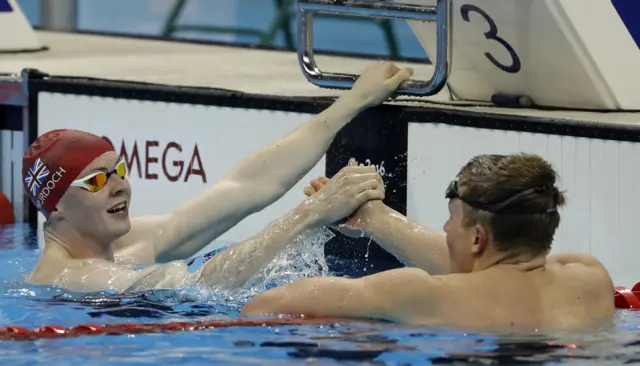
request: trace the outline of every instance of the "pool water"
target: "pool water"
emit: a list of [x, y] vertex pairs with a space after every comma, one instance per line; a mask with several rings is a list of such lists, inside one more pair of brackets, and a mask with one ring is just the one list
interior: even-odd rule
[[[517, 336], [502, 336], [454, 332], [446, 330], [384, 323], [347, 322], [322, 325], [257, 326], [223, 328], [189, 332], [122, 335], [82, 336], [73, 338], [12, 341], [0, 341], [0, 359], [2, 365], [30, 365], [39, 364], [60, 365], [273, 365], [295, 364], [414, 365], [436, 364], [457, 365], [529, 365], [568, 363], [601, 365], [640, 364], [640, 312], [619, 311], [613, 328], [576, 336], [545, 335]], [[326, 271], [322, 258], [315, 263], [309, 257], [291, 262], [292, 257], [301, 258], [301, 253], [288, 254], [289, 261], [262, 274], [246, 289], [224, 293], [206, 293], [202, 291], [159, 291], [127, 295], [70, 293], [58, 288], [28, 286], [22, 281], [35, 264], [39, 254], [35, 235], [24, 225], [0, 226], [0, 327], [11, 325], [31, 329], [44, 325], [57, 325], [67, 327], [83, 324], [139, 323], [238, 318], [241, 307], [251, 295], [275, 284], [287, 282], [315, 271]], [[314, 255], [319, 253], [317, 243], [315, 247], [304, 249]]]

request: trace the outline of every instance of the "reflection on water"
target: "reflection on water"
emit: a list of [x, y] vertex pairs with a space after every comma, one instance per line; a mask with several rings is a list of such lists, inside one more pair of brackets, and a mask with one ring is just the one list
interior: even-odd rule
[[[619, 311], [613, 329], [573, 335], [500, 336], [421, 327], [413, 327], [384, 322], [375, 323], [353, 322], [319, 326], [307, 325], [259, 327], [239, 327], [179, 333], [84, 337], [54, 340], [0, 342], [1, 365], [46, 363], [60, 365], [131, 363], [140, 364], [244, 364], [261, 365], [298, 363], [311, 364], [406, 365], [438, 364], [443, 365], [536, 365], [566, 363], [602, 365], [640, 364], [640, 312]], [[24, 227], [0, 227], [0, 294], [0, 326], [15, 325], [31, 328], [51, 324], [67, 327], [83, 324], [101, 324], [153, 322], [235, 318], [245, 301], [254, 294], [277, 284], [327, 272], [327, 266], [322, 256], [322, 244], [332, 235], [327, 232], [315, 233], [315, 241], [308, 238], [301, 246], [281, 254], [274, 264], [255, 277], [247, 287], [241, 290], [208, 292], [195, 289], [180, 291], [147, 291], [131, 294], [78, 294], [51, 287], [26, 286], [22, 280], [36, 262], [39, 251], [33, 248], [33, 235]]]

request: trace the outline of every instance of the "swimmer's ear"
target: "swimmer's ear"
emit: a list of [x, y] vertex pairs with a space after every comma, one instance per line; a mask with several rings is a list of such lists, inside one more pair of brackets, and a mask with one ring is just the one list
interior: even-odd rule
[[474, 254], [480, 255], [486, 248], [488, 237], [487, 232], [483, 226], [476, 224], [474, 228], [475, 234], [474, 242], [472, 250]]

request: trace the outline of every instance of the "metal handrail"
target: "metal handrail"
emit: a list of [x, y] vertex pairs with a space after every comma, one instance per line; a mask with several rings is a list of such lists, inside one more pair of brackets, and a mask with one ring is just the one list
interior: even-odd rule
[[349, 0], [298, 0], [297, 18], [298, 26], [298, 60], [304, 74], [311, 83], [324, 88], [343, 89], [348, 89], [352, 88], [358, 76], [353, 74], [347, 74], [323, 72], [319, 69], [314, 58], [313, 47], [313, 14], [320, 13], [365, 17], [398, 19], [437, 22], [437, 52], [434, 73], [429, 81], [415, 80], [408, 80], [399, 87], [397, 94], [428, 96], [436, 94], [446, 85], [449, 69], [450, 52], [449, 47], [449, 39], [451, 31], [450, 12], [450, 0], [437, 0], [436, 6], [425, 6], [377, 1]]

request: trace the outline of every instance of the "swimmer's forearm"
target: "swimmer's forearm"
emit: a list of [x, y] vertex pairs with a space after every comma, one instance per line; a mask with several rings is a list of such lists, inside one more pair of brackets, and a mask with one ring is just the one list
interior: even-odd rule
[[196, 274], [196, 281], [206, 286], [228, 288], [243, 286], [247, 281], [270, 263], [280, 251], [284, 249], [305, 231], [316, 227], [318, 222], [316, 215], [303, 203], [294, 210], [268, 225], [264, 230], [248, 240], [244, 242], [236, 244], [221, 252], [204, 264]]
[[449, 273], [449, 260], [445, 234], [439, 231], [430, 229], [417, 224], [401, 214], [380, 202], [371, 202], [375, 205], [369, 216], [369, 222], [365, 232], [379, 245], [406, 265], [420, 268], [433, 275]]
[[354, 279], [334, 277], [315, 277], [298, 281], [263, 292], [248, 302], [242, 311], [243, 315], [300, 314], [307, 316], [352, 317], [404, 321], [417, 318], [415, 313], [424, 313], [431, 300], [433, 278], [422, 270], [406, 268], [401, 268]]
[[358, 96], [346, 93], [325, 110], [284, 137], [265, 148], [258, 151], [247, 158], [229, 174], [228, 179], [244, 185], [245, 183], [255, 185], [256, 190], [265, 190], [265, 194], [260, 196], [264, 199], [259, 205], [264, 206], [272, 203], [283, 195], [289, 190], [318, 163], [329, 147], [337, 133], [356, 116], [365, 109], [365, 100], [360, 100]]
[[312, 317], [321, 316], [345, 316], [340, 306], [348, 299], [348, 290], [335, 285], [334, 281], [342, 282], [349, 281], [343, 278], [321, 277], [315, 277], [301, 280], [272, 289], [266, 291], [253, 297], [244, 307], [241, 314], [248, 316], [273, 315], [303, 315]]
[[366, 286], [363, 279], [351, 279], [335, 277], [315, 277], [297, 281], [283, 286], [268, 290], [255, 296], [246, 304], [241, 313], [247, 316], [270, 315], [302, 315], [310, 317], [375, 317], [372, 310], [377, 302], [369, 287]]

